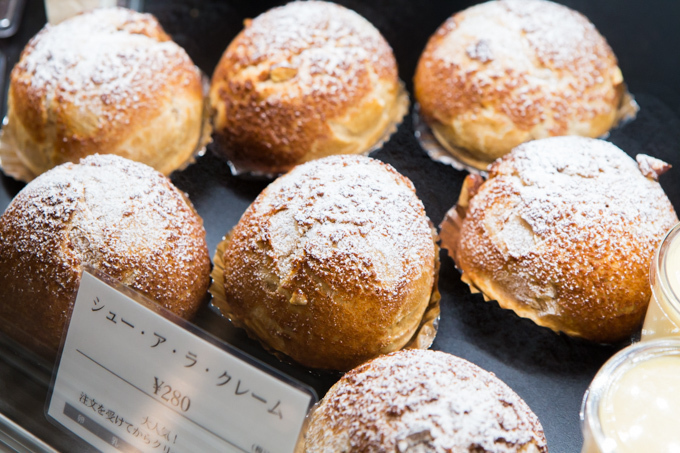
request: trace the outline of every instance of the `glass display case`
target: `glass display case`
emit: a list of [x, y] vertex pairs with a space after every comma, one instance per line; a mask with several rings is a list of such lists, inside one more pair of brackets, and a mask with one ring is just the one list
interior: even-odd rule
[[[541, 421], [551, 453], [579, 451], [582, 441], [578, 415], [582, 397], [599, 368], [627, 343], [609, 345], [597, 344], [550, 331], [499, 307], [495, 301], [485, 302], [480, 294], [472, 294], [446, 251], [442, 250], [439, 288], [442, 297], [439, 329], [432, 347], [462, 357], [497, 375], [525, 400]], [[623, 0], [614, 3], [583, 0], [561, 0], [566, 5], [584, 14], [593, 22], [615, 52], [626, 83], [640, 108], [634, 121], [612, 130], [606, 138], [632, 156], [644, 152], [674, 166], [659, 181], [674, 206], [680, 206], [680, 59], [676, 58], [680, 44], [680, 3], [657, 0], [650, 2]], [[393, 48], [401, 76], [411, 97], [411, 110], [392, 137], [370, 156], [388, 163], [412, 181], [432, 223], [437, 226], [457, 200], [467, 173], [430, 159], [413, 134], [413, 78], [417, 61], [431, 34], [451, 15], [475, 3], [470, 1], [344, 0], [338, 2], [358, 12], [375, 25]], [[0, 448], [19, 451], [91, 451], [88, 445], [49, 422], [44, 415], [54, 364], [32, 354], [16, 343], [4, 337], [0, 346]], [[210, 75], [230, 41], [241, 31], [244, 21], [284, 2], [271, 1], [143, 0], [142, 9], [155, 15], [174, 40], [184, 48], [203, 73]], [[211, 257], [224, 235], [234, 227], [247, 207], [267, 185], [269, 181], [233, 176], [227, 163], [208, 149], [206, 153], [185, 169], [171, 174], [172, 183], [187, 194], [203, 220]], [[206, 304], [192, 323], [261, 361], [314, 388], [320, 399], [341, 374], [313, 371], [278, 359]], [[25, 44], [46, 22], [43, 1], [28, 0], [15, 36], [0, 39], [0, 51], [6, 60], [3, 93], [7, 93], [7, 79]], [[4, 175], [0, 176], [0, 209], [4, 210], [25, 184]], [[6, 114], [6, 95], [0, 102]]]

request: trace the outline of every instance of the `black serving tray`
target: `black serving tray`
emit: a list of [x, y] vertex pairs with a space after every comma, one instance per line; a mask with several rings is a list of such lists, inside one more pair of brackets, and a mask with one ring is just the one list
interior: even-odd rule
[[[530, 405], [543, 424], [551, 453], [579, 452], [582, 442], [578, 416], [582, 396], [600, 366], [623, 345], [599, 345], [557, 334], [500, 308], [495, 302], [484, 302], [480, 294], [471, 295], [449, 257], [442, 251], [440, 290], [442, 295], [440, 330], [432, 347], [463, 357], [492, 372], [507, 383]], [[628, 87], [641, 107], [636, 120], [611, 132], [608, 139], [631, 155], [646, 153], [671, 163], [675, 167], [660, 180], [673, 205], [680, 206], [680, 2], [661, 0], [642, 2], [638, 0], [565, 0], [561, 2], [585, 14], [599, 29], [616, 53]], [[242, 28], [243, 20], [285, 2], [236, 0], [144, 1], [144, 9], [156, 15], [166, 29], [206, 74], [211, 74], [227, 44]], [[450, 15], [475, 3], [471, 1], [339, 0], [371, 21], [393, 46], [402, 79], [412, 93], [412, 78], [418, 58], [430, 35]], [[226, 163], [209, 152], [185, 170], [172, 174], [173, 182], [188, 194], [204, 221], [211, 253], [267, 183], [232, 176]], [[65, 451], [85, 451], [84, 445], [46, 422], [43, 411], [51, 364], [37, 362], [10, 343], [0, 347], [0, 412], [57, 449]], [[413, 135], [412, 118], [409, 114], [389, 142], [371, 156], [389, 163], [413, 181], [433, 223], [438, 225], [457, 198], [466, 173], [430, 160]], [[338, 374], [315, 374], [276, 359], [208, 308], [201, 312], [195, 323], [260, 359], [312, 385], [321, 397], [338, 378]], [[0, 50], [7, 58], [5, 81], [24, 44], [44, 25], [45, 17], [42, 1], [29, 0], [17, 35], [0, 41]], [[24, 184], [0, 175], [0, 211], [4, 209]]]

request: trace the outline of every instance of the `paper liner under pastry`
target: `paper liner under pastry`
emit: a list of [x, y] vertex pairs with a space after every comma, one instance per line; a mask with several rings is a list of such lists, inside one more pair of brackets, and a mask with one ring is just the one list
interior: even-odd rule
[[421, 147], [423, 148], [432, 160], [451, 166], [458, 170], [482, 175], [486, 175], [486, 172], [469, 165], [456, 157], [456, 153], [468, 153], [463, 150], [456, 151], [447, 149], [450, 145], [448, 144], [444, 145], [436, 138], [432, 130], [422, 117], [420, 113], [420, 105], [416, 103], [413, 110], [413, 120], [414, 134]]
[[[257, 336], [251, 333], [248, 328], [234, 317], [226, 297], [224, 286], [224, 263], [222, 259], [231, 236], [231, 231], [217, 246], [213, 261], [213, 268], [211, 273], [212, 281], [209, 291], [212, 296], [211, 304], [215, 308], [236, 327], [244, 329], [250, 338], [257, 340], [267, 351], [286, 363], [295, 363], [291, 358], [281, 352], [273, 349], [260, 340]], [[434, 341], [438, 328], [440, 313], [440, 302], [441, 296], [438, 289], [438, 283], [440, 263], [436, 229], [431, 225], [435, 248], [435, 263], [433, 287], [429, 302], [420, 323], [413, 336], [402, 349], [412, 348], [417, 349], [428, 349]]]
[[[465, 218], [469, 205], [469, 201], [476, 193], [485, 180], [478, 174], [472, 173], [465, 178], [458, 201], [445, 215], [440, 225], [440, 243], [442, 248], [445, 249], [454, 262], [459, 271], [458, 260], [458, 247], [463, 221]], [[481, 293], [486, 301], [492, 300], [471, 282], [463, 272], [460, 279], [469, 286], [471, 293]]]
[[478, 288], [474, 283], [462, 270], [458, 264], [458, 246], [463, 222], [466, 216], [470, 200], [477, 192], [485, 180], [480, 174], [470, 173], [464, 180], [457, 203], [446, 213], [440, 225], [440, 243], [442, 248], [446, 250], [448, 254], [453, 260], [456, 267], [461, 273], [461, 281], [469, 286], [470, 292], [474, 294], [480, 293], [487, 302], [496, 299], [485, 294], [482, 289]]
[[[481, 294], [486, 303], [495, 299], [502, 308], [514, 311], [518, 316], [530, 319], [540, 326], [548, 328], [556, 332], [561, 332], [571, 336], [582, 336], [577, 334], [573, 334], [555, 326], [538, 321], [533, 315], [521, 312], [515, 307], [507, 306], [497, 297], [489, 296], [469, 278], [459, 265], [458, 249], [463, 223], [468, 211], [470, 199], [475, 196], [485, 180], [481, 175], [471, 173], [464, 180], [457, 203], [446, 213], [440, 225], [440, 246], [447, 251], [461, 275], [461, 281], [468, 285], [471, 294]], [[631, 333], [630, 342], [639, 342], [640, 330], [636, 330]]]
[[[27, 183], [39, 176], [26, 163], [22, 158], [23, 151], [18, 144], [12, 128], [5, 127], [9, 124], [9, 119], [6, 115], [2, 122], [2, 128], [0, 131], [0, 169], [5, 174], [13, 178]], [[208, 96], [209, 93], [210, 81], [206, 74], [201, 71], [201, 81], [203, 97], [202, 117], [198, 141], [194, 150], [188, 158], [173, 171], [182, 170], [196, 161], [196, 158], [205, 154], [207, 145], [211, 142], [212, 130], [210, 104]]]
[[[413, 118], [414, 134], [420, 145], [427, 153], [431, 159], [451, 166], [458, 170], [465, 171], [479, 175], [486, 176], [487, 172], [478, 168], [463, 160], [460, 156], [472, 155], [471, 152], [461, 147], [457, 147], [444, 141], [440, 141], [436, 136], [432, 129], [422, 117], [419, 104], [415, 102], [414, 107]], [[633, 96], [626, 88], [616, 113], [615, 121], [611, 129], [620, 127], [635, 119], [636, 115], [640, 108]], [[610, 136], [608, 132], [600, 138], [604, 139]]]
[[[399, 80], [397, 99], [393, 108], [394, 112], [390, 121], [377, 141], [366, 150], [358, 154], [367, 156], [373, 152], [379, 150], [390, 138], [398, 129], [399, 126], [408, 112], [410, 104], [408, 93], [403, 82]], [[273, 173], [254, 171], [245, 168], [241, 168], [230, 160], [226, 160], [233, 175], [247, 179], [264, 180], [271, 180], [283, 173]], [[220, 151], [219, 156], [223, 156], [226, 154]]]

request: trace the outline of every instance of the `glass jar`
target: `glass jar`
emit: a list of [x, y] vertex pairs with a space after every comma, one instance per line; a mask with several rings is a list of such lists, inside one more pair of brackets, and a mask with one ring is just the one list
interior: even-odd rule
[[635, 344], [620, 351], [607, 361], [598, 372], [584, 396], [580, 414], [581, 424], [584, 440], [582, 453], [616, 453], [669, 452], [680, 451], [680, 433], [677, 422], [680, 411], [680, 338], [664, 338]]
[[668, 336], [680, 336], [680, 223], [670, 230], [653, 258], [650, 270], [650, 281], [652, 294], [641, 334], [641, 341]]

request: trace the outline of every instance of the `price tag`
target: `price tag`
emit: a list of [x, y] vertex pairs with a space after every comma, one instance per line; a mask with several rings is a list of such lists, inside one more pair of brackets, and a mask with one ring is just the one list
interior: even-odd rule
[[94, 271], [84, 271], [57, 369], [55, 373], [47, 415], [99, 450], [108, 451], [175, 453], [186, 452], [293, 452], [308, 409], [317, 400], [313, 390], [263, 365], [204, 333], [165, 310], [126, 288], [117, 288], [93, 275]]

